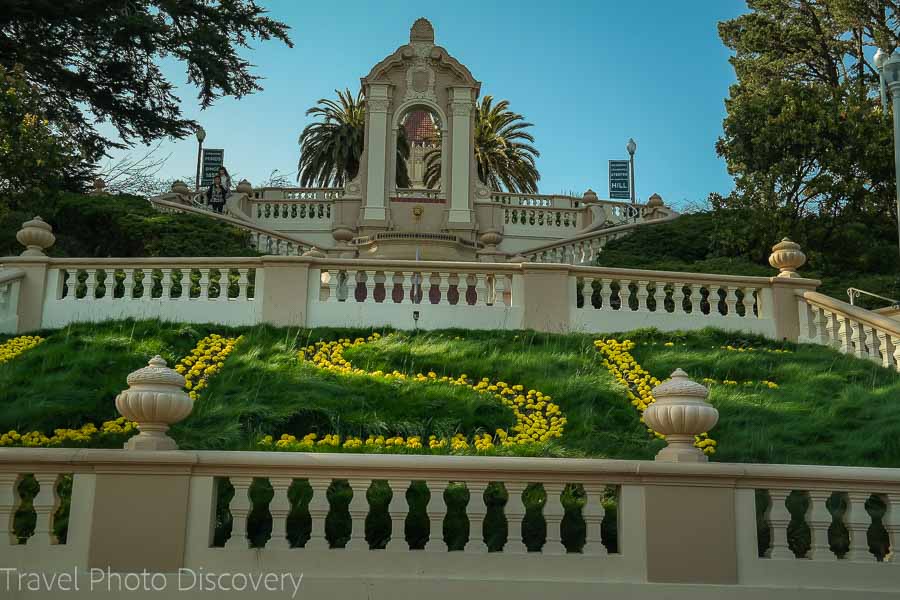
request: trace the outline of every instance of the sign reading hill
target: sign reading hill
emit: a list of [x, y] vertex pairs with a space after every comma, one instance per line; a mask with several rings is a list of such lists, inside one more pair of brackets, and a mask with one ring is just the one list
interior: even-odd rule
[[628, 200], [631, 198], [630, 187], [629, 160], [609, 160], [609, 199], [624, 199]]

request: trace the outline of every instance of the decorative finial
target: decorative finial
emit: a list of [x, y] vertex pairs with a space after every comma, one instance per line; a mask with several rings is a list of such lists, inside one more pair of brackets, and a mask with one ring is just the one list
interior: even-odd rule
[[772, 247], [772, 252], [769, 258], [769, 262], [771, 266], [780, 270], [778, 277], [787, 278], [796, 278], [802, 276], [796, 271], [806, 263], [806, 256], [801, 250], [800, 245], [785, 237], [782, 241]]
[[410, 42], [425, 42], [433, 44], [435, 39], [433, 27], [429, 20], [423, 17], [416, 20], [412, 26], [410, 32]]
[[685, 371], [679, 368], [672, 373], [671, 378], [658, 386], [652, 391], [655, 401], [647, 407], [643, 414], [644, 422], [655, 431], [666, 436], [667, 446], [656, 455], [656, 461], [673, 462], [706, 462], [707, 458], [702, 451], [694, 446], [694, 437], [713, 428], [718, 420], [718, 411], [706, 401], [709, 392], [706, 387], [691, 380]]
[[184, 390], [185, 379], [182, 375], [167, 367], [167, 362], [158, 354], [148, 361], [148, 366], [133, 372], [126, 378], [129, 388], [118, 395], [115, 400], [116, 409], [127, 419], [137, 422], [140, 433], [127, 441], [124, 447], [129, 450], [177, 450], [177, 443], [166, 434], [170, 426], [186, 418], [192, 411], [193, 401]]
[[44, 251], [52, 246], [55, 242], [55, 237], [52, 232], [53, 228], [38, 215], [32, 219], [23, 223], [21, 229], [16, 233], [16, 238], [26, 249], [20, 254], [23, 256], [46, 256]]

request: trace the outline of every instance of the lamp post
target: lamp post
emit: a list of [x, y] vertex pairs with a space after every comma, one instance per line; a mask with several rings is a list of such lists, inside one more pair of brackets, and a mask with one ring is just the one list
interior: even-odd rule
[[874, 62], [880, 74], [880, 91], [883, 109], [887, 114], [887, 96], [889, 91], [893, 106], [893, 119], [895, 174], [895, 188], [898, 222], [898, 250], [900, 250], [900, 187], [896, 178], [900, 175], [900, 57], [896, 52], [888, 53], [879, 48], [874, 57]]
[[202, 126], [198, 126], [196, 133], [196, 137], [198, 141], [198, 146], [197, 161], [195, 183], [195, 191], [199, 191], [200, 180], [201, 162], [202, 147], [206, 134], [206, 133]]
[[630, 183], [631, 203], [635, 205], [634, 171], [634, 156], [636, 149], [636, 143], [631, 137], [626, 145], [626, 149], [630, 157]]

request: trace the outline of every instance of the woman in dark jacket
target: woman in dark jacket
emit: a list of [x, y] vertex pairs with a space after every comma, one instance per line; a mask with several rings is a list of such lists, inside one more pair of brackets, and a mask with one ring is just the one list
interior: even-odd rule
[[220, 176], [216, 175], [211, 186], [207, 189], [206, 194], [207, 203], [215, 213], [222, 213], [228, 193], [228, 190], [222, 184]]

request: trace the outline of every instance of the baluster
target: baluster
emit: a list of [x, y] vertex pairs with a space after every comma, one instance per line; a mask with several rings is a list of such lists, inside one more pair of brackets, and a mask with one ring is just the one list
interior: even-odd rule
[[850, 321], [849, 325], [852, 327], [851, 342], [853, 354], [859, 358], [863, 358], [867, 357], [866, 344], [867, 339], [861, 322], [857, 321]]
[[728, 317], [738, 317], [737, 308], [737, 299], [736, 292], [738, 288], [735, 286], [727, 286], [726, 288], [725, 304]]
[[690, 297], [691, 309], [690, 314], [695, 315], [702, 315], [702, 285], [698, 284], [690, 284], [691, 293]]
[[129, 268], [124, 269], [123, 290], [123, 300], [129, 300], [133, 298], [133, 292], [135, 284], [134, 276], [135, 272], [135, 269]]
[[684, 303], [685, 296], [684, 291], [684, 283], [680, 282], [674, 282], [672, 295], [673, 305], [673, 314], [685, 314]]
[[475, 306], [483, 306], [487, 305], [487, 289], [485, 275], [482, 271], [475, 274], [475, 291], [476, 293]]
[[324, 302], [337, 302], [338, 300], [337, 290], [338, 284], [339, 271], [335, 269], [327, 269], [324, 273], [328, 276], [322, 278], [323, 283], [327, 283], [327, 294]]
[[877, 330], [872, 326], [860, 324], [863, 326], [864, 341], [863, 346], [864, 351], [862, 356], [865, 357], [874, 362], [880, 362], [879, 341], [877, 335]]
[[827, 507], [827, 502], [831, 495], [831, 492], [820, 490], [809, 491], [809, 517], [808, 522], [812, 536], [811, 545], [807, 555], [808, 559], [823, 561], [831, 561], [836, 560], [836, 556], [830, 549], [828, 534], [832, 521], [832, 516]]
[[508, 493], [508, 500], [505, 506], [505, 514], [508, 526], [508, 532], [507, 541], [503, 549], [504, 553], [526, 553], [527, 549], [523, 539], [522, 529], [523, 521], [526, 511], [522, 496], [528, 483], [520, 482], [503, 483]]
[[13, 516], [17, 510], [20, 503], [20, 498], [17, 491], [19, 480], [18, 474], [13, 473], [0, 473], [0, 526], [3, 530], [2, 536], [0, 536], [0, 548], [10, 545], [15, 544], [16, 540], [13, 529]]
[[376, 276], [376, 271], [372, 270], [365, 271], [366, 278], [365, 282], [366, 296], [365, 301], [370, 303], [375, 302]]
[[602, 503], [604, 489], [603, 485], [585, 484], [584, 488], [586, 496], [586, 502], [582, 510], [582, 515], [586, 528], [585, 542], [582, 552], [588, 555], [607, 555], [608, 551], [602, 542], [602, 522], [605, 516], [605, 510]]
[[[139, 297], [140, 300], [152, 299], [153, 279], [154, 272], [153, 269], [139, 269], [134, 273], [140, 272], [141, 276], [140, 282], [142, 287], [140, 296]], [[136, 276], [134, 281], [137, 281]]]
[[368, 500], [366, 496], [370, 485], [371, 481], [367, 479], [349, 479], [348, 483], [352, 491], [352, 498], [348, 508], [351, 518], [352, 527], [351, 532], [351, 537], [345, 548], [349, 550], [368, 550], [369, 546], [365, 536], [365, 522], [369, 508]]
[[311, 519], [311, 530], [310, 537], [305, 547], [309, 549], [329, 549], [330, 545], [326, 536], [326, 521], [330, 508], [330, 504], [327, 497], [327, 491], [331, 483], [331, 478], [309, 478], [308, 481], [313, 490], [313, 494], [308, 506]]
[[611, 285], [613, 280], [608, 278], [601, 278], [601, 285], [600, 293], [601, 299], [601, 310], [612, 310], [610, 303], [611, 299], [612, 291]]
[[86, 300], [93, 300], [96, 298], [97, 276], [97, 269], [86, 269], [87, 277], [85, 284], [86, 286], [86, 290], [84, 298]]
[[875, 556], [870, 552], [867, 537], [867, 532], [872, 520], [864, 505], [871, 495], [867, 492], [851, 491], [846, 495], [849, 506], [844, 516], [846, 525], [850, 536], [850, 547], [846, 557], [849, 561], [862, 562], [871, 562], [876, 560]]
[[36, 520], [34, 533], [29, 542], [39, 547], [44, 547], [57, 544], [57, 540], [53, 533], [52, 524], [53, 516], [58, 506], [58, 498], [56, 492], [56, 486], [58, 479], [58, 474], [42, 473], [34, 473], [39, 486], [39, 491], [32, 501], [32, 506], [36, 514]]
[[830, 339], [827, 318], [824, 311], [819, 306], [811, 306], [811, 308], [814, 312], [813, 317], [813, 321], [815, 329], [815, 334], [816, 338], [821, 345], [828, 346], [830, 345]]
[[888, 536], [890, 553], [884, 560], [896, 564], [900, 564], [900, 493], [892, 493], [887, 497], [883, 497], [886, 508], [882, 521]]
[[839, 324], [838, 331], [838, 337], [840, 344], [840, 351], [846, 354], [852, 353], [852, 328], [848, 317], [844, 315], [836, 315]]
[[564, 486], [563, 484], [555, 483], [545, 483], [544, 487], [546, 495], [546, 503], [544, 509], [544, 516], [546, 523], [546, 541], [542, 551], [545, 554], [566, 554], [566, 549], [561, 541], [561, 522], [565, 513], [564, 508], [561, 502], [561, 496]]
[[247, 518], [251, 509], [251, 503], [249, 495], [249, 488], [253, 481], [252, 477], [241, 476], [239, 477], [230, 477], [229, 479], [234, 489], [234, 495], [229, 508], [233, 518], [233, 523], [230, 539], [225, 543], [225, 548], [231, 550], [244, 550], [249, 548], [249, 539], [247, 529]]
[[900, 337], [891, 336], [891, 342], [894, 348], [893, 356], [894, 358], [894, 366], [896, 371], [900, 372]]
[[429, 520], [429, 538], [425, 547], [426, 552], [441, 552], [446, 550], [447, 548], [443, 538], [443, 523], [447, 508], [443, 495], [446, 487], [448, 483], [440, 481], [428, 480], [426, 483], [429, 491], [430, 497], [426, 508], [426, 512]]
[[791, 517], [786, 505], [786, 500], [792, 491], [783, 489], [769, 490], [771, 504], [769, 510], [769, 516], [768, 520], [771, 527], [771, 547], [768, 553], [768, 559], [791, 559], [796, 557], [788, 545], [787, 530]]
[[827, 332], [829, 345], [836, 348], [840, 346], [837, 324], [835, 314], [828, 310], [822, 309], [825, 316], [825, 328]]
[[[200, 300], [208, 300], [209, 298], [210, 275], [211, 269], [209, 268], [200, 268], [199, 271], [200, 275], [199, 280], [199, 293], [197, 299]], [[188, 297], [189, 293], [190, 287], [188, 289]], [[190, 279], [188, 285], [190, 286]]]
[[745, 317], [752, 318], [759, 318], [759, 288], [743, 288], [745, 292], [743, 303], [745, 307]]
[[160, 284], [161, 282], [161, 291], [160, 300], [168, 300], [171, 295], [171, 290], [173, 285], [172, 276], [172, 269], [168, 268], [160, 269], [162, 274]]
[[484, 539], [483, 525], [487, 511], [487, 507], [484, 498], [484, 494], [487, 486], [487, 482], [467, 482], [466, 485], [470, 495], [470, 499], [466, 509], [468, 519], [470, 528], [468, 541], [464, 548], [464, 552], [478, 554], [488, 552], [488, 547]]
[[400, 551], [404, 552], [409, 550], [408, 544], [405, 538], [405, 521], [407, 514], [407, 502], [405, 496], [410, 484], [410, 480], [389, 480], [388, 483], [392, 492], [392, 496], [388, 507], [392, 523], [391, 536], [386, 548], [388, 551]]
[[291, 510], [291, 504], [288, 495], [288, 491], [292, 483], [292, 478], [270, 478], [269, 481], [274, 493], [271, 501], [269, 507], [272, 519], [272, 526], [271, 537], [266, 547], [273, 549], [286, 550], [290, 548], [290, 543], [287, 537], [287, 518]]
[[583, 279], [582, 294], [583, 305], [582, 303], [582, 309], [592, 309], [593, 307], [592, 301], [593, 291], [593, 286], [594, 278], [585, 276]]
[[238, 292], [235, 299], [248, 299], [249, 278], [248, 277], [249, 269], [245, 268], [238, 268]]
[[890, 344], [890, 338], [885, 330], [876, 330], [878, 341], [878, 346], [880, 354], [881, 363], [883, 367], [888, 368], [892, 367], [892, 356]]
[[440, 272], [439, 275], [440, 278], [439, 287], [440, 298], [439, 299], [438, 304], [444, 305], [448, 305], [449, 303], [448, 295], [450, 287], [450, 273], [446, 272]]

